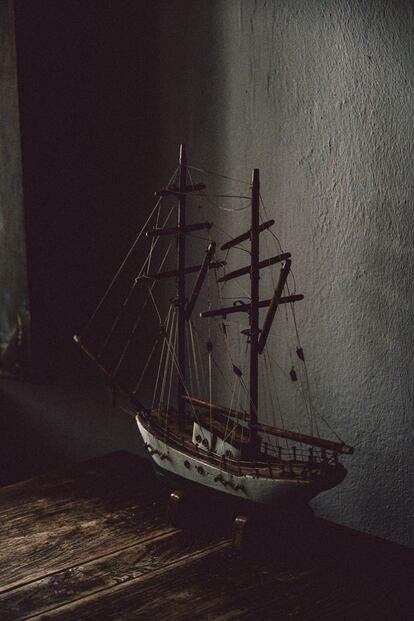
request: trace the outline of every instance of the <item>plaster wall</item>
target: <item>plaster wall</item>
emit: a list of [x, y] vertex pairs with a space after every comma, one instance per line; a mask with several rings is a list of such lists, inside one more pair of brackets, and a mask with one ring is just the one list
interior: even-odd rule
[[[413, 545], [413, 407], [414, 379], [413, 318], [413, 272], [414, 264], [412, 215], [414, 196], [412, 138], [414, 127], [413, 105], [414, 15], [412, 3], [401, 1], [277, 1], [230, 0], [223, 2], [164, 3], [159, 23], [163, 83], [159, 95], [165, 102], [161, 138], [165, 158], [175, 162], [176, 145], [184, 140], [188, 145], [192, 161], [236, 177], [249, 178], [253, 167], [261, 169], [263, 198], [284, 247], [292, 253], [298, 289], [307, 298], [297, 310], [313, 391], [314, 403], [341, 436], [356, 448], [354, 456], [345, 460], [350, 472], [342, 485], [313, 502], [319, 514], [359, 529], [403, 543]], [[247, 215], [226, 220], [235, 235], [248, 228]]]
[[23, 199], [19, 117], [13, 3], [9, 0], [0, 0], [0, 7], [0, 376], [22, 376], [28, 373], [29, 353], [29, 306], [26, 269], [26, 254], [23, 215]]

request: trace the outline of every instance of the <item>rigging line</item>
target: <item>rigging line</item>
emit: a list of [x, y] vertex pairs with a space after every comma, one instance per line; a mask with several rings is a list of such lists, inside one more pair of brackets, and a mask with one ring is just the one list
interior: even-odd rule
[[265, 353], [263, 361], [262, 368], [264, 367], [265, 385], [267, 389], [269, 401], [270, 405], [272, 409], [272, 412], [275, 412], [275, 409], [273, 399], [273, 395], [271, 387], [272, 383], [272, 379], [270, 373], [270, 371], [268, 365], [268, 361], [266, 355], [266, 350]]
[[[283, 411], [281, 406], [276, 383], [274, 383], [274, 388], [276, 399], [278, 411], [283, 428], [285, 428], [285, 425]], [[265, 363], [267, 360], [268, 378], [270, 380], [271, 361], [267, 348], [265, 351]], [[270, 381], [269, 382], [269, 391], [271, 396], [272, 408], [273, 406], [273, 392], [270, 387]], [[288, 449], [288, 442], [286, 438], [285, 443]]]
[[[138, 279], [144, 271], [149, 258], [152, 252], [152, 248], [150, 254], [146, 258], [140, 270], [138, 277], [134, 278], [131, 286], [125, 297], [120, 309], [115, 318], [109, 330], [98, 355], [98, 359], [102, 356], [108, 345], [116, 329], [136, 287], [138, 283]], [[173, 208], [172, 208], [169, 213], [164, 223], [165, 226], [172, 212]]]
[[218, 177], [237, 182], [250, 186], [251, 182], [235, 178], [215, 172], [211, 171], [198, 167], [190, 165], [187, 168], [201, 172], [205, 173], [205, 174]]
[[210, 205], [223, 211], [230, 212], [237, 212], [242, 211], [249, 208], [251, 204], [245, 204], [247, 205], [242, 207], [236, 208], [227, 208], [220, 205], [211, 199], [209, 196], [205, 195], [199, 195], [205, 198]]
[[[302, 373], [302, 365], [300, 365], [300, 382], [302, 389], [300, 392], [302, 393], [306, 412], [309, 419], [310, 427], [310, 435], [314, 435], [314, 421], [311, 408], [309, 401], [310, 401], [309, 394], [309, 384], [310, 383], [306, 382], [308, 393], [306, 399], [305, 391], [303, 390]], [[294, 366], [291, 348], [290, 348], [288, 342], [288, 346], [291, 360], [292, 369]], [[288, 314], [288, 310], [286, 307], [285, 312], [287, 325], [289, 326]], [[298, 345], [300, 348], [300, 342], [298, 339]], [[286, 337], [288, 333], [288, 329], [286, 335]], [[288, 293], [290, 294], [289, 288]], [[298, 338], [298, 332], [297, 335]]]
[[[313, 406], [313, 410], [314, 414], [320, 418], [327, 426], [341, 443], [343, 441], [337, 433], [331, 426], [326, 419], [322, 416], [318, 410], [318, 409]], [[287, 380], [289, 380], [289, 376], [288, 375], [285, 371], [275, 360], [271, 358], [268, 352], [268, 350], [266, 350], [266, 352], [269, 357], [269, 361], [272, 361], [279, 369], [285, 376]], [[302, 387], [295, 384], [294, 388], [301, 393], [302, 393], [303, 389]]]
[[[306, 382], [308, 393], [309, 405], [306, 401], [304, 394], [303, 395], [306, 404], [306, 408], [309, 413], [310, 418], [311, 422], [311, 427], [313, 422], [313, 410], [310, 387], [308, 371], [307, 366], [305, 360], [304, 365]], [[295, 330], [298, 346], [301, 348], [299, 333], [296, 320], [296, 316], [294, 306], [293, 304], [290, 304]], [[270, 228], [269, 231], [277, 243], [277, 246], [280, 252], [282, 252], [282, 247], [281, 243], [279, 239]], [[267, 216], [267, 211], [262, 197], [260, 194], [260, 199], [266, 218]], [[293, 278], [294, 291], [296, 291], [296, 280], [292, 270], [291, 269], [292, 280]], [[289, 295], [291, 294], [288, 282], [286, 284], [287, 290]], [[315, 424], [317, 431], [319, 436], [319, 432], [316, 420]]]
[[[156, 237], [153, 237], [151, 240], [150, 253], [149, 251], [148, 259], [147, 270], [147, 274], [149, 274], [152, 256], [153, 251], [155, 247]], [[158, 211], [155, 224], [155, 229], [158, 229], [159, 220], [161, 205], [159, 205]]]
[[[274, 387], [276, 401], [279, 413], [280, 419], [282, 423], [282, 428], [287, 428], [286, 425], [285, 420], [278, 389], [276, 384]], [[282, 439], [278, 442], [281, 442], [285, 444], [287, 450], [288, 448], [289, 451], [289, 443], [287, 439], [282, 440]], [[271, 369], [271, 360], [269, 355], [268, 354], [268, 360], [269, 366]]]
[[192, 331], [194, 327], [194, 329], [196, 333], [196, 337], [195, 342], [197, 355], [198, 357], [198, 361], [199, 367], [201, 371], [201, 386], [203, 391], [205, 391], [207, 386], [207, 384], [205, 372], [205, 366], [203, 363], [203, 359], [201, 355], [200, 337], [192, 323], [191, 324]]
[[158, 317], [160, 324], [162, 320], [162, 319], [157, 306], [153, 295], [152, 292], [151, 287], [149, 290], [149, 294], [151, 298], [152, 302]]
[[[281, 243], [279, 239], [270, 227], [268, 231], [274, 239], [276, 243], [277, 252], [282, 253], [283, 253], [283, 251]], [[297, 290], [296, 281], [292, 267], [289, 273], [293, 280], [294, 286], [294, 293]], [[266, 218], [269, 219], [268, 214], [263, 201], [262, 197], [260, 195], [260, 199]]]
[[[168, 393], [167, 406], [167, 416], [168, 416], [170, 404], [171, 394], [173, 375], [173, 364], [171, 364], [170, 376]], [[173, 340], [174, 345], [173, 350], [175, 354], [177, 336], [177, 331], [178, 329], [177, 322], [174, 323], [175, 327], [174, 342]]]
[[293, 281], [293, 293], [296, 293], [297, 289], [296, 279], [294, 273], [294, 272], [291, 267], [291, 269], [289, 273], [289, 277], [290, 275]]
[[[285, 316], [286, 324], [285, 341], [289, 354], [291, 367], [293, 370], [295, 366], [293, 360], [292, 349], [291, 345], [289, 341], [289, 336], [290, 329], [288, 309], [286, 307], [284, 312]], [[311, 411], [310, 412], [308, 401], [305, 397], [305, 392], [302, 385], [302, 375], [300, 372], [300, 383], [302, 387], [303, 402], [304, 402], [306, 413], [309, 419], [310, 431], [310, 435], [313, 436], [313, 423]]]
[[[212, 356], [212, 361], [222, 378], [228, 388], [231, 388], [231, 385], [228, 379], [225, 375], [222, 369], [213, 355]], [[195, 327], [196, 326], [193, 326], [195, 333], [196, 331], [196, 335], [201, 341], [201, 337]], [[207, 384], [207, 383], [206, 379], [204, 374], [204, 383]]]
[[250, 298], [249, 292], [240, 284], [240, 282], [239, 278], [235, 278], [233, 281], [233, 282], [240, 290], [244, 294], [243, 298], [244, 297]]
[[157, 337], [157, 339], [156, 339], [149, 355], [139, 378], [132, 392], [133, 395], [135, 395], [140, 387], [142, 381], [149, 365], [156, 348], [159, 342], [160, 338], [161, 337]]
[[194, 417], [197, 423], [200, 424], [200, 422], [191, 399], [191, 397], [189, 393], [182, 373], [179, 367], [175, 352], [174, 352], [172, 358], [173, 356], [173, 362], [177, 372], [185, 391], [189, 401], [191, 409], [192, 409]]
[[[309, 408], [310, 416], [313, 417], [313, 407], [312, 400], [308, 370], [306, 360], [302, 360], [305, 374], [306, 385], [308, 394]], [[296, 315], [295, 309], [293, 304], [290, 304], [290, 308], [293, 320], [298, 348], [302, 349], [302, 347], [297, 324]], [[316, 431], [319, 436], [319, 431], [317, 421], [315, 421]], [[289, 285], [286, 282], [288, 294], [290, 295]]]
[[[114, 370], [113, 375], [115, 378], [118, 373], [129, 348], [132, 343], [142, 317], [144, 311], [151, 296], [153, 300], [152, 291], [157, 281], [154, 281], [148, 290], [148, 294], [139, 314], [135, 322], [125, 345], [122, 351]], [[161, 270], [167, 258], [171, 248], [172, 242], [170, 243], [160, 265], [159, 270]], [[162, 319], [158, 313], [160, 320]]]
[[[228, 336], [226, 332], [224, 330], [224, 341], [228, 359], [231, 363], [231, 367], [230, 372], [233, 371], [235, 365], [232, 357], [230, 351], [230, 349], [228, 341]], [[220, 304], [222, 304], [222, 301], [221, 290], [217, 281], [217, 277], [215, 277], [216, 286], [217, 290], [217, 294], [219, 299]], [[214, 318], [216, 325], [218, 324], [218, 319]], [[220, 327], [217, 328], [220, 330]], [[246, 390], [247, 393], [247, 387], [245, 390]]]
[[[240, 404], [241, 398], [241, 384], [239, 381], [238, 388], [238, 393], [236, 399], [236, 404], [238, 404], [238, 406], [243, 412], [243, 409]], [[244, 435], [245, 429], [246, 429], [244, 425], [241, 425], [241, 444], [243, 441]], [[239, 456], [239, 459], [241, 459], [241, 453]]]
[[[282, 247], [281, 243], [279, 239], [276, 235], [272, 230], [271, 228], [267, 229], [277, 242], [279, 251], [281, 253], [283, 253]], [[267, 219], [269, 219], [267, 211], [262, 197], [260, 193], [260, 201], [265, 215]]]
[[[289, 375], [281, 365], [273, 358], [269, 354], [267, 348], [266, 350], [267, 354], [269, 357], [269, 361], [276, 366], [290, 383], [292, 383]], [[302, 392], [303, 388], [299, 386], [298, 386], [295, 382], [294, 387], [297, 391]]]
[[[240, 377], [240, 381], [243, 389], [247, 398], [248, 406], [247, 410], [248, 408], [249, 410], [250, 406], [254, 407], [254, 405], [249, 393], [249, 391], [244, 381]], [[258, 417], [258, 413], [256, 409], [256, 414]]]
[[325, 424], [329, 429], [335, 436], [340, 443], [344, 443], [343, 439], [338, 435], [338, 434], [332, 427], [325, 418], [321, 415], [319, 411], [315, 408], [315, 413]]
[[211, 359], [212, 355], [210, 350], [208, 357], [209, 379], [209, 417], [210, 431], [212, 434], [212, 366]]
[[[230, 361], [232, 367], [234, 367], [234, 363], [230, 353], [229, 345], [228, 344], [227, 335], [225, 331], [223, 331], [225, 347], [227, 352], [227, 356]], [[217, 294], [218, 299], [220, 304], [222, 305], [221, 289], [220, 290], [219, 284], [217, 281], [217, 277], [214, 278], [215, 282]], [[221, 330], [217, 319], [213, 318], [219, 331], [220, 334]], [[231, 371], [233, 370], [232, 368]]]
[[[190, 406], [193, 412], [193, 414], [195, 419], [199, 424], [199, 420], [190, 397], [184, 378], [177, 361], [175, 351], [175, 347], [173, 351], [170, 345], [164, 335], [164, 341], [166, 342], [168, 350], [170, 351], [174, 366], [176, 367], [176, 370], [179, 377], [189, 400]], [[175, 315], [176, 310], [173, 314]], [[174, 322], [171, 324], [174, 325]]]
[[188, 365], [190, 385], [190, 389], [192, 394], [194, 394], [193, 372], [192, 368], [191, 359], [191, 351], [190, 347], [191, 347], [189, 335], [189, 328], [188, 323], [187, 321], [185, 326], [186, 336], [185, 340], [186, 346], [186, 351], [187, 359], [189, 363]]
[[[215, 223], [214, 224], [214, 228], [216, 229], [226, 236], [229, 240], [233, 239], [233, 236], [226, 231], [220, 227]], [[228, 250], [226, 256], [227, 259], [228, 254]]]
[[171, 356], [171, 349], [170, 345], [172, 341], [173, 337], [174, 329], [176, 323], [175, 320], [176, 313], [174, 308], [173, 319], [170, 325], [170, 331], [168, 336], [167, 345], [167, 353], [164, 366], [163, 377], [160, 392], [159, 401], [158, 399], [159, 405], [159, 409], [161, 410], [164, 397], [165, 388], [168, 376], [169, 364], [169, 360]]
[[242, 393], [243, 387], [242, 383], [239, 378], [237, 393], [236, 398], [236, 405], [240, 411], [245, 412], [247, 412], [248, 408], [246, 405], [245, 401], [246, 400], [242, 398]]
[[236, 249], [244, 252], [250, 255], [251, 255], [251, 254], [250, 250], [249, 250], [238, 245], [237, 246], [233, 246], [232, 249]]
[[[250, 388], [248, 384], [244, 381], [244, 377], [250, 375], [250, 361], [249, 348], [247, 345], [247, 339], [245, 339], [246, 343], [246, 349], [245, 347], [243, 369], [245, 371], [245, 375], [242, 376], [241, 380], [243, 389], [245, 393], [245, 399], [247, 399], [247, 408], [249, 412], [252, 402], [250, 396]], [[240, 335], [240, 347], [242, 344], [242, 339], [243, 335]], [[259, 419], [259, 414], [258, 417]]]
[[187, 233], [187, 237], [190, 237], [196, 239], [201, 239], [199, 240], [210, 242], [211, 240], [211, 238], [210, 237], [206, 237], [202, 236], [192, 233]]
[[[234, 421], [231, 421], [230, 417], [233, 406], [235, 394], [238, 386], [237, 377], [236, 375], [230, 404], [230, 410], [229, 414], [227, 418], [225, 431], [223, 439], [223, 443], [230, 439], [234, 440], [234, 434], [237, 427], [238, 421], [238, 416], [236, 415]], [[229, 423], [232, 425], [230, 431], [228, 431]]]
[[[276, 270], [271, 269], [270, 271], [269, 269], [269, 274], [272, 285], [272, 293], [275, 289], [276, 285]], [[272, 256], [272, 252], [271, 244], [268, 242], [270, 241], [268, 236], [264, 236], [264, 240], [266, 245], [268, 256]]]
[[[227, 336], [228, 335], [224, 334], [224, 338], [225, 348], [228, 355], [228, 360], [230, 361], [231, 367], [235, 366], [230, 350], [229, 345], [227, 341]], [[217, 324], [217, 328], [220, 332], [220, 328], [219, 323], [216, 317], [212, 317], [213, 321]], [[232, 367], [230, 370], [233, 371]]]
[[[171, 370], [173, 369], [172, 356], [172, 352], [175, 352], [176, 324], [176, 311], [174, 308], [173, 319], [171, 323], [170, 331], [167, 342], [167, 354], [164, 367], [163, 382], [161, 388], [159, 399], [159, 409], [161, 410], [163, 405], [165, 392], [168, 380], [168, 376], [171, 368]], [[168, 416], [168, 410], [167, 413]]]
[[[141, 277], [146, 270], [146, 275], [150, 274], [149, 273], [149, 261], [153, 252], [156, 246], [160, 242], [161, 237], [156, 237], [153, 241], [153, 245], [142, 266], [138, 273], [137, 278]], [[161, 226], [163, 229], [168, 223], [171, 215], [175, 208], [176, 207], [172, 206]]]
[[194, 362], [194, 366], [195, 376], [197, 387], [198, 392], [201, 396], [201, 387], [200, 378], [197, 359], [193, 332], [192, 327], [192, 323], [191, 318], [188, 322], [192, 352]]
[[[158, 387], [159, 379], [163, 362], [165, 347], [165, 339], [163, 338], [162, 348], [161, 353], [160, 359], [158, 367], [156, 381], [154, 390], [153, 395], [152, 405], [151, 409], [154, 409]], [[165, 323], [165, 329], [163, 330], [163, 334], [167, 333], [168, 335], [170, 321], [172, 313], [172, 306], [170, 306]]]
[[[194, 197], [217, 198], [235, 198], [240, 199], [251, 200], [251, 196], [238, 195], [216, 194], [209, 194], [202, 192], [192, 192], [190, 197]], [[169, 189], [168, 192], [172, 195], [179, 195], [180, 193], [178, 189], [176, 190]]]
[[[244, 329], [246, 328], [246, 324], [244, 324], [230, 320], [226, 319], [226, 326], [229, 325], [232, 327], [236, 327], [239, 329]], [[282, 337], [269, 333], [268, 338], [271, 338], [280, 342], [283, 341]]]
[[[240, 284], [239, 279], [235, 279], [234, 284], [241, 290], [244, 295], [239, 297], [247, 298], [250, 299], [250, 295], [248, 291]], [[216, 272], [215, 274], [215, 278], [217, 294], [221, 307], [222, 305], [223, 297], [221, 293], [222, 289], [220, 287], [220, 283], [218, 283], [217, 274]], [[226, 274], [226, 270], [224, 266], [223, 272]], [[236, 297], [235, 297], [235, 299], [240, 299]]]
[[[195, 185], [193, 179], [190, 168], [192, 168], [191, 167], [187, 165], [187, 170], [190, 182], [190, 185], [193, 186]], [[190, 199], [193, 195], [191, 192], [188, 196]]]
[[[82, 336], [85, 336], [92, 322], [93, 321], [117, 279], [136, 246], [144, 231], [152, 217], [159, 205], [162, 200], [162, 197], [160, 197], [151, 211], [148, 217], [143, 226], [140, 230], [138, 234], [117, 271], [116, 272], [105, 292], [91, 316], [87, 322], [85, 327], [82, 332]], [[178, 168], [176, 170], [169, 180], [168, 185], [175, 179]]]
[[[212, 352], [211, 329], [211, 322], [209, 317], [208, 320], [208, 380], [209, 402], [209, 417], [210, 431], [212, 434], [212, 363]], [[207, 299], [209, 311], [211, 308], [211, 293], [210, 274], [208, 269], [207, 274]]]
[[105, 351], [114, 333], [125, 310], [138, 283], [136, 279], [133, 279], [132, 285], [128, 291], [120, 308], [120, 309], [116, 315], [114, 320], [105, 338], [96, 359], [100, 359]]
[[[203, 220], [204, 218], [205, 222], [208, 218], [205, 214], [205, 210], [204, 203], [203, 201], [199, 201], [201, 202], [201, 206], [199, 203], [199, 208], [201, 208]], [[195, 185], [191, 173], [188, 166], [187, 165], [187, 169], [191, 185]], [[191, 194], [190, 195], [189, 193], [188, 198], [191, 198]]]
[[[273, 237], [276, 242], [276, 248], [277, 253], [283, 253], [282, 247], [281, 243], [279, 239], [272, 230], [270, 227], [266, 232], [271, 233], [269, 234]], [[295, 274], [294, 276], [294, 271], [291, 267], [289, 274], [292, 278], [294, 285], [294, 292], [296, 292], [297, 288]], [[260, 198], [264, 213], [266, 218], [269, 219], [262, 197], [260, 195]], [[266, 235], [265, 238], [268, 239], [268, 235]], [[263, 222], [263, 218], [261, 218], [262, 223]]]

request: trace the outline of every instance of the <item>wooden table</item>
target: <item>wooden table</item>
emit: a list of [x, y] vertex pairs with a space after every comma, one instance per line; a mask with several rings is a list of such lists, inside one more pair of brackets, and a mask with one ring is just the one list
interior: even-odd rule
[[0, 489], [0, 621], [23, 619], [86, 619], [217, 620], [350, 620], [413, 620], [410, 591], [411, 552], [402, 547], [320, 520], [299, 528], [277, 523], [272, 532], [256, 533], [253, 547], [241, 553], [232, 548], [230, 538], [231, 519], [210, 507], [205, 507], [192, 516], [193, 526], [181, 530], [170, 526], [164, 518], [168, 492], [154, 477], [148, 463], [128, 453], [115, 453], [66, 469]]

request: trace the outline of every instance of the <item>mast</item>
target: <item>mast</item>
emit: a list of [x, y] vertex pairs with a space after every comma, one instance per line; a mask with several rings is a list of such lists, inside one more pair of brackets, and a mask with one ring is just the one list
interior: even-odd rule
[[177, 318], [177, 350], [178, 382], [177, 405], [180, 424], [183, 423], [185, 412], [185, 402], [182, 397], [185, 393], [185, 323], [186, 317], [185, 306], [186, 302], [185, 293], [185, 248], [186, 200], [187, 165], [185, 144], [180, 144], [179, 167], [179, 182], [178, 191], [179, 193], [177, 215], [177, 305], [178, 309]]
[[258, 422], [257, 412], [258, 410], [258, 349], [259, 327], [259, 238], [260, 231], [259, 218], [260, 183], [259, 176], [259, 169], [253, 169], [252, 188], [251, 223], [251, 267], [250, 271], [251, 287], [250, 320], [250, 388], [249, 392], [250, 398], [250, 438], [252, 446], [256, 444], [257, 438], [257, 431], [256, 426]]

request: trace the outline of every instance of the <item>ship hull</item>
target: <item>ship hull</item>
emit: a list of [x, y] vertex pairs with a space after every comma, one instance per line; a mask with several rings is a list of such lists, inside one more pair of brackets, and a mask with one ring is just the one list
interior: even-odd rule
[[339, 480], [335, 481], [320, 477], [309, 479], [296, 477], [258, 476], [251, 474], [237, 474], [222, 468], [217, 464], [209, 463], [207, 456], [199, 456], [192, 454], [184, 448], [178, 448], [171, 445], [147, 428], [137, 414], [136, 419], [138, 427], [144, 442], [150, 453], [157, 470], [170, 477], [186, 482], [190, 485], [202, 486], [216, 492], [243, 501], [264, 505], [285, 505], [290, 503], [307, 502], [322, 491], [334, 486], [342, 480], [343, 476]]

